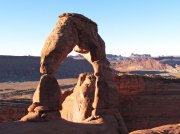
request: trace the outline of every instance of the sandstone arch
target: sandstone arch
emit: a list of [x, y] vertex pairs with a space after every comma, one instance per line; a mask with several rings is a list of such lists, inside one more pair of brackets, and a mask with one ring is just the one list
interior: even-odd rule
[[[87, 113], [86, 111], [92, 104], [92, 108], [90, 111], [91, 114], [87, 116], [83, 116], [82, 120], [79, 118], [82, 121], [86, 122], [92, 121], [97, 119], [99, 123], [104, 122], [107, 126], [112, 125], [114, 133], [118, 133], [127, 134], [127, 130], [125, 125], [118, 110], [118, 93], [117, 86], [114, 81], [109, 62], [106, 58], [105, 48], [105, 44], [98, 32], [96, 23], [82, 15], [78, 14], [73, 14], [67, 13], [61, 15], [55, 27], [52, 32], [47, 39], [41, 53], [40, 72], [44, 75], [42, 75], [39, 83], [33, 97], [33, 103], [29, 106], [28, 111], [29, 113], [20, 120], [23, 121], [41, 121], [56, 120], [61, 118], [60, 110], [62, 103], [60, 103], [60, 99], [61, 95], [59, 91], [59, 86], [55, 77], [56, 72], [60, 64], [72, 50], [81, 53], [90, 63], [93, 67], [94, 71], [93, 79], [95, 79], [94, 84], [90, 81], [89, 85], [92, 89], [93, 93], [89, 94], [88, 98], [94, 98], [88, 105], [84, 105], [86, 110], [77, 110], [77, 117]], [[79, 80], [77, 84], [76, 88], [73, 92], [77, 90], [84, 92], [88, 92], [89, 88], [87, 84], [90, 75], [81, 75]], [[77, 101], [78, 105], [82, 104]], [[78, 122], [80, 120], [74, 120]], [[83, 78], [83, 80], [80, 79]]]
[[[61, 15], [55, 27], [52, 32], [47, 39], [41, 53], [41, 63], [40, 72], [44, 74], [50, 74], [54, 75], [56, 72], [60, 64], [72, 50], [81, 53], [92, 65], [94, 70], [94, 74], [96, 78], [96, 87], [94, 100], [93, 105], [93, 109], [102, 109], [113, 108], [117, 107], [116, 94], [116, 87], [112, 83], [112, 77], [111, 70], [109, 66], [109, 62], [106, 58], [105, 48], [105, 44], [101, 37], [99, 36], [97, 27], [96, 23], [82, 15], [78, 14], [71, 14], [67, 13]], [[113, 99], [108, 99], [111, 93], [113, 93]]]
[[98, 33], [97, 24], [84, 16], [79, 14], [74, 14], [66, 13], [61, 15], [55, 27], [47, 39], [42, 50], [41, 55], [41, 61], [40, 72], [43, 74], [41, 78], [38, 86], [34, 94], [33, 100], [33, 104], [28, 108], [29, 114], [21, 119], [25, 121], [30, 120], [39, 120], [45, 119], [49, 120], [61, 117], [58, 115], [60, 107], [58, 107], [60, 100], [60, 94], [58, 94], [59, 89], [58, 86], [57, 81], [55, 77], [56, 72], [60, 64], [72, 50], [81, 53], [89, 62], [93, 66], [95, 79], [95, 87], [94, 100], [92, 106], [93, 108], [92, 113], [92, 117], [96, 117], [97, 115], [101, 115], [104, 113], [111, 111], [116, 111], [118, 104], [118, 96], [116, 84], [114, 83], [111, 70], [109, 66], [110, 64], [106, 57], [105, 48], [105, 44], [104, 42]]

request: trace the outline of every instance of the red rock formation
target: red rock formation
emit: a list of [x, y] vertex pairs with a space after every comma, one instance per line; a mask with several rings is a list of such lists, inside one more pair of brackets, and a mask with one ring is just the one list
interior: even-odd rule
[[[127, 130], [123, 120], [118, 110], [116, 109], [101, 109], [101, 116], [97, 119], [91, 116], [92, 110], [93, 112], [93, 108], [92, 106], [94, 98], [95, 88], [96, 77], [92, 74], [85, 73], [80, 75], [78, 80], [77, 84], [70, 95], [66, 97], [62, 104], [62, 108], [61, 113], [62, 118], [69, 121], [84, 123], [89, 123], [92, 121], [90, 120], [98, 121], [99, 119], [103, 121], [105, 123], [111, 121], [109, 120], [114, 120], [111, 125], [114, 126], [114, 129], [116, 128], [115, 126], [118, 126], [119, 131], [124, 134], [128, 133], [127, 132]], [[107, 98], [110, 96], [107, 96], [106, 100], [112, 99], [113, 101], [113, 98]]]
[[[179, 119], [180, 111], [180, 79], [168, 79], [157, 77], [150, 77], [135, 75], [123, 75], [121, 76], [115, 75], [116, 82], [118, 86], [119, 98], [120, 105], [119, 106], [119, 111], [121, 111], [122, 116], [125, 121], [126, 125], [130, 131], [141, 129], [146, 129], [167, 124], [178, 123], [180, 122], [180, 117]], [[79, 78], [78, 82], [75, 88], [71, 90], [62, 91], [62, 96], [61, 98], [63, 102], [62, 105], [61, 116], [65, 119], [71, 121], [82, 123], [91, 123], [91, 121], [87, 120], [91, 115], [92, 107], [90, 104], [92, 104], [93, 96], [93, 92], [95, 89], [95, 77], [91, 74], [81, 74]], [[19, 110], [14, 108], [14, 110], [0, 110], [1, 119], [0, 121], [9, 121], [17, 119], [24, 114], [25, 114], [26, 110], [24, 109]], [[98, 124], [98, 120], [94, 120], [94, 124]], [[116, 117], [111, 114], [106, 115], [111, 115], [112, 119]], [[104, 119], [100, 118], [101, 122]], [[117, 122], [113, 122], [117, 125]], [[114, 114], [116, 113], [114, 110]]]
[[63, 119], [61, 120], [46, 122], [25, 122], [27, 123], [21, 122], [0, 123], [0, 133], [3, 134], [46, 134], [60, 134], [58, 133], [67, 134], [119, 134], [121, 133], [122, 134], [118, 124], [115, 118], [111, 115], [105, 115], [103, 119], [101, 118], [94, 120], [93, 120], [88, 123], [75, 123], [64, 120]]
[[[34, 94], [33, 100], [33, 104], [28, 108], [29, 112], [26, 116], [21, 119], [21, 121], [34, 121], [49, 120], [58, 119], [59, 102], [58, 95], [58, 85], [55, 76], [60, 63], [66, 58], [69, 53], [73, 50], [82, 54], [85, 58], [88, 61], [92, 64], [94, 71], [94, 86], [87, 87], [87, 82], [90, 78], [86, 80], [86, 76], [79, 77], [82, 79], [73, 92], [78, 92], [75, 95], [75, 99], [72, 105], [73, 116], [71, 120], [76, 121], [81, 121], [85, 119], [90, 115], [92, 116], [88, 120], [93, 120], [97, 118], [102, 118], [104, 121], [103, 114], [113, 115], [114, 120], [116, 125], [118, 122], [121, 133], [125, 134], [127, 131], [119, 112], [118, 111], [118, 93], [117, 86], [114, 82], [112, 72], [110, 68], [110, 64], [106, 57], [105, 48], [105, 44], [98, 32], [96, 23], [92, 21], [84, 16], [79, 14], [74, 14], [66, 13], [61, 15], [55, 27], [52, 32], [47, 39], [41, 53], [41, 61], [40, 72], [45, 75], [42, 76], [39, 85], [36, 90]], [[84, 80], [85, 84], [81, 83]], [[96, 90], [90, 90], [91, 88]], [[67, 114], [67, 112], [64, 113]]]
[[5, 122], [16, 121], [20, 119], [23, 115], [27, 114], [27, 110], [25, 106], [24, 107], [22, 106], [23, 107], [11, 106], [12, 107], [8, 106], [4, 107], [5, 106], [1, 106], [0, 109], [0, 123]]
[[[83, 54], [84, 57], [92, 64], [94, 71], [94, 75], [90, 74], [84, 74], [80, 75], [78, 83], [72, 92], [66, 93], [70, 95], [62, 99], [63, 101], [61, 113], [62, 117], [67, 120], [77, 122], [102, 124], [106, 126], [111, 125], [112, 131], [109, 133], [118, 133], [127, 134], [127, 130], [120, 114], [121, 111], [129, 130], [147, 127], [160, 124], [178, 121], [177, 114], [171, 114], [175, 111], [180, 111], [179, 100], [178, 92], [179, 94], [179, 89], [177, 85], [172, 84], [177, 81], [171, 81], [163, 79], [155, 79], [139, 76], [113, 76], [107, 59], [105, 53], [105, 44], [99, 35], [97, 29], [97, 25], [89, 19], [79, 14], [63, 14], [50, 35], [46, 41], [41, 53], [41, 65], [40, 70], [44, 75], [42, 76], [33, 98], [33, 103], [29, 108], [29, 113], [20, 120], [25, 121], [39, 121], [59, 119], [60, 117], [59, 113], [60, 105], [59, 106], [60, 99], [59, 88], [55, 77], [55, 74], [59, 65], [73, 49], [78, 52]], [[174, 95], [178, 95], [176, 99], [174, 99]], [[172, 105], [177, 102], [176, 106]], [[177, 86], [175, 90], [173, 86]], [[171, 93], [172, 97], [167, 93]], [[163, 95], [168, 94], [168, 97]], [[169, 105], [168, 108], [164, 106]]]
[[80, 122], [90, 117], [93, 110], [92, 104], [94, 99], [95, 85], [95, 78], [93, 74], [81, 74], [79, 77], [77, 84], [73, 90], [73, 93], [65, 98], [65, 101], [63, 101], [61, 113], [61, 116], [65, 119], [70, 120], [68, 121]]
[[59, 115], [60, 105], [60, 95], [59, 86], [57, 81], [56, 78], [50, 75], [43, 75], [41, 78], [37, 88], [35, 92], [33, 97], [33, 101], [32, 105], [29, 106], [28, 111], [29, 113], [20, 120], [22, 121], [38, 121], [49, 120], [60, 119], [60, 113]]
[[177, 65], [175, 66], [176, 70], [180, 70], [180, 65]]
[[[151, 77], [135, 75], [124, 75], [120, 76], [116, 75], [114, 77], [118, 86], [119, 96], [119, 110], [123, 118], [128, 129], [131, 131], [139, 129], [151, 128], [157, 126], [174, 123], [179, 123], [180, 121], [179, 114], [180, 116], [180, 79], [167, 79], [159, 77]], [[89, 117], [92, 109], [90, 104], [92, 99], [93, 94], [95, 77], [91, 74], [81, 74], [79, 78], [78, 84], [73, 90], [72, 94], [71, 94], [65, 99], [63, 103], [61, 112], [62, 118], [69, 120], [69, 121], [80, 122]], [[109, 113], [116, 113], [116, 111], [109, 110]], [[89, 105], [89, 110], [84, 106]], [[68, 105], [70, 107], [65, 107]]]
[[169, 65], [161, 63], [159, 61], [149, 58], [134, 58], [132, 59], [128, 59], [120, 61], [117, 62], [112, 65], [113, 68], [119, 71], [132, 71], [141, 70], [152, 71], [165, 70], [172, 69], [173, 67]]
[[145, 130], [139, 130], [129, 133], [130, 134], [179, 134], [180, 132], [180, 124], [175, 124], [171, 125], [167, 125], [154, 128]]
[[125, 75], [121, 76], [116, 76], [117, 83], [119, 87], [120, 112], [122, 115], [127, 125], [128, 130], [133, 131], [131, 130], [136, 130], [141, 129], [150, 128], [167, 124], [178, 123], [180, 122], [180, 117], [179, 119], [180, 111], [180, 79], [167, 79], [158, 77], [156, 78], [152, 78], [144, 76], [130, 75]]
[[[101, 109], [105, 109], [114, 108], [118, 106], [117, 101], [118, 97], [117, 96], [117, 87], [113, 83], [111, 71], [109, 62], [106, 58], [105, 49], [105, 44], [101, 37], [99, 36], [96, 23], [82, 15], [78, 14], [72, 14], [66, 13], [68, 14], [62, 14], [54, 29], [47, 39], [41, 53], [41, 65], [40, 69], [41, 73], [50, 74], [55, 74], [59, 65], [66, 57], [69, 53], [73, 50], [82, 54], [92, 65], [94, 70], [94, 74], [96, 78], [96, 87], [94, 99], [93, 104], [94, 111], [92, 114], [96, 116], [97, 109], [99, 113]], [[107, 100], [105, 96], [110, 96], [113, 92], [114, 100]]]

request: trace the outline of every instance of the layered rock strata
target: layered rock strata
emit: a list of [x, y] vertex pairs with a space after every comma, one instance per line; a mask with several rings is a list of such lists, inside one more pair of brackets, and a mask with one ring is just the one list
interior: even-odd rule
[[[114, 75], [116, 82], [118, 86], [119, 106], [119, 110], [122, 116], [129, 131], [132, 131], [142, 129], [147, 129], [167, 124], [171, 124], [180, 123], [180, 117], [179, 119], [180, 111], [180, 79], [167, 79], [159, 77], [150, 77], [135, 75], [121, 75], [123, 76]], [[71, 90], [62, 91], [61, 100], [63, 102], [62, 105], [61, 115], [64, 119], [75, 122], [91, 123], [92, 122], [85, 119], [91, 117], [91, 111], [93, 110], [92, 106], [93, 96], [95, 88], [95, 78], [93, 74], [80, 74], [77, 85]], [[14, 107], [15, 108], [11, 108], [4, 110], [0, 110], [1, 115], [0, 120], [2, 122], [17, 120], [21, 116], [25, 114], [26, 112], [25, 108], [20, 110]], [[97, 124], [97, 120], [93, 121]], [[115, 116], [110, 116], [113, 118]]]
[[119, 105], [120, 103], [119, 109], [122, 116], [124, 120], [127, 125], [128, 130], [131, 131], [141, 129], [154, 128], [152, 127], [160, 126], [168, 124], [175, 124], [180, 123], [180, 79], [168, 79], [160, 77], [151, 77], [135, 75], [124, 75], [120, 76], [116, 76], [117, 83], [119, 88], [118, 87], [119, 93]]
[[[112, 114], [120, 112], [129, 131], [141, 129], [145, 129], [154, 127], [168, 124], [179, 123], [180, 121], [179, 115], [180, 115], [180, 79], [168, 79], [160, 77], [151, 77], [136, 75], [114, 75], [114, 78], [118, 87], [119, 104], [118, 111], [113, 110], [105, 111]], [[82, 122], [88, 118], [92, 115], [90, 114], [93, 108], [91, 106], [93, 98], [93, 94], [95, 90], [95, 78], [93, 74], [81, 74], [78, 79], [78, 83], [68, 96], [63, 98], [65, 98], [62, 104], [61, 116], [65, 119], [70, 121], [77, 122]], [[63, 97], [65, 95], [63, 92]], [[70, 107], [65, 107], [68, 105]], [[63, 91], [68, 92], [70, 91]]]

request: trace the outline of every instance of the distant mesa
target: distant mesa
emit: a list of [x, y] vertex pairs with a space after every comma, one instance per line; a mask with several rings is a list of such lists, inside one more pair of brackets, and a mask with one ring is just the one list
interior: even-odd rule
[[78, 54], [74, 56], [73, 55], [69, 55], [68, 57], [79, 60], [81, 60], [86, 59], [82, 56], [84, 55]]
[[167, 64], [164, 64], [159, 61], [155, 60], [151, 58], [147, 58], [141, 57], [136, 58], [138, 57], [134, 58], [134, 57], [132, 58], [128, 58], [124, 60], [115, 62], [112, 66], [115, 70], [122, 71], [136, 71], [140, 70], [145, 71], [156, 71], [169, 70], [173, 69], [173, 67]]
[[[12, 81], [10, 82], [21, 81], [35, 81], [39, 80], [40, 75], [39, 70], [40, 62], [40, 57], [26, 56], [0, 56], [0, 67], [1, 65], [0, 72], [0, 82], [7, 82]], [[157, 71], [161, 70], [166, 71], [167, 68], [169, 70], [167, 71], [179, 72], [180, 61], [180, 57], [166, 56], [168, 57], [157, 57], [145, 58], [147, 57], [138, 58], [124, 57], [120, 55], [107, 54], [106, 56], [110, 63], [112, 68], [118, 71], [134, 71], [138, 70], [151, 71]], [[56, 76], [58, 79], [63, 78], [77, 78], [80, 73], [91, 72], [93, 72], [93, 69], [91, 65], [85, 60], [83, 56], [79, 54], [80, 55], [74, 56], [70, 55], [69, 57], [64, 60], [59, 69]], [[73, 68], [71, 67], [69, 66], [73, 66]]]
[[132, 53], [130, 56], [130, 58], [151, 58], [151, 55], [149, 54], [136, 54]]
[[[152, 57], [148, 54], [141, 55], [132, 53], [130, 57], [124, 57], [120, 55], [114, 55], [110, 54], [106, 55], [105, 48], [105, 43], [98, 33], [97, 24], [88, 18], [80, 14], [72, 13], [65, 13], [60, 15], [55, 27], [46, 40], [41, 52], [41, 58], [28, 56], [24, 57], [16, 57], [0, 56], [0, 62], [2, 69], [0, 73], [2, 78], [8, 78], [10, 74], [12, 78], [22, 77], [25, 81], [27, 75], [32, 81], [34, 76], [40, 79], [32, 98], [32, 102], [27, 109], [27, 114], [25, 110], [16, 108], [6, 111], [0, 110], [1, 115], [0, 120], [4, 120], [13, 116], [13, 118], [22, 117], [19, 121], [11, 124], [4, 124], [1, 130], [5, 133], [10, 133], [13, 131], [17, 133], [55, 133], [78, 134], [80, 133], [85, 134], [89, 133], [93, 134], [97, 133], [102, 134], [127, 134], [132, 131], [140, 129], [150, 128], [167, 124], [180, 123], [180, 79], [165, 78], [155, 75], [128, 75], [124, 73], [113, 73], [113, 68], [118, 72], [125, 71], [125, 72], [134, 71], [162, 71], [173, 70], [178, 71], [180, 68], [180, 58], [174, 57]], [[57, 79], [59, 75], [65, 77], [79, 73], [79, 71], [87, 71], [91, 69], [93, 73], [80, 73], [76, 86], [69, 90], [61, 91]], [[179, 134], [179, 124], [175, 125], [170, 125], [152, 129], [133, 132], [130, 134], [158, 133], [162, 134], [169, 133]], [[73, 50], [81, 54], [76, 56], [71, 56], [65, 61], [66, 56]], [[63, 74], [58, 70], [61, 63], [63, 63], [60, 70], [63, 70]], [[87, 67], [87, 61], [92, 67]], [[24, 122], [34, 122], [32, 123], [22, 123]], [[38, 67], [38, 73], [35, 73]], [[79, 66], [76, 64], [78, 62]]]

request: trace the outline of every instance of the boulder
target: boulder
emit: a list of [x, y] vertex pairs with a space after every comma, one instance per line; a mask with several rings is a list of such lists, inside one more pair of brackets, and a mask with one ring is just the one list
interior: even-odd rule
[[59, 86], [57, 81], [56, 78], [51, 75], [45, 75], [42, 75], [39, 83], [34, 94], [33, 99], [33, 103], [29, 106], [28, 111], [29, 112], [26, 116], [21, 119], [21, 121], [33, 121], [50, 120], [60, 119], [60, 115], [59, 111], [61, 107], [60, 103], [61, 93], [59, 89]]
[[80, 122], [90, 117], [93, 109], [92, 104], [94, 99], [95, 85], [95, 78], [93, 74], [83, 73], [85, 74], [80, 74], [78, 80], [77, 84], [74, 88], [72, 94], [66, 97], [62, 104], [62, 108], [61, 113], [62, 118], [66, 119], [70, 121], [76, 122]]

